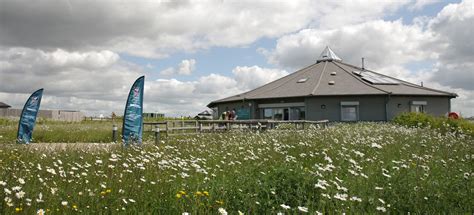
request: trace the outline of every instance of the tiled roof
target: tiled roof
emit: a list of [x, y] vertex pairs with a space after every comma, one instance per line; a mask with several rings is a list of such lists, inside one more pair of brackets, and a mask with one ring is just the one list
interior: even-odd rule
[[[457, 95], [453, 93], [427, 88], [365, 69], [341, 62], [340, 58], [335, 55], [333, 51], [328, 48], [323, 51], [322, 55], [329, 53], [333, 57], [324, 59], [320, 59], [314, 64], [279, 79], [247, 92], [211, 102], [208, 106], [210, 107], [217, 103], [234, 101], [273, 98], [299, 97], [316, 96], [335, 96], [358, 95], [405, 95], [428, 96], [437, 96], [456, 97]], [[367, 80], [371, 79], [364, 79], [364, 74], [369, 74], [377, 76], [381, 80], [388, 80], [395, 83], [386, 84], [382, 83], [372, 83]]]

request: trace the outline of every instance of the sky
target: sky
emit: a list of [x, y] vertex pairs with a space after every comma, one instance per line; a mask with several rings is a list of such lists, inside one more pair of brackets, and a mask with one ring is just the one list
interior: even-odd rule
[[127, 95], [134, 80], [142, 75], [146, 75], [145, 88], [144, 111], [163, 113], [168, 116], [193, 116], [206, 109], [206, 105], [215, 100], [247, 91], [313, 64], [327, 45], [345, 62], [359, 66], [361, 57], [365, 58], [366, 68], [414, 83], [423, 82], [426, 87], [457, 93], [458, 97], [452, 100], [452, 110], [460, 113], [464, 116], [474, 116], [474, 7], [474, 0], [453, 1], [427, 0], [301, 0], [294, 1], [274, 0], [159, 1], [149, 0], [128, 1], [124, 0], [45, 0], [37, 1], [15, 0], [0, 0], [0, 101], [20, 109], [29, 95], [37, 89], [45, 88], [41, 109], [79, 110], [90, 116], [109, 115], [113, 112], [122, 115]]

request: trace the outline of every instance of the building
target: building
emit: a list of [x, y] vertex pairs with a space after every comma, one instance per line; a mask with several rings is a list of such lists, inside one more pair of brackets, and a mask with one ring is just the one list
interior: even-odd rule
[[162, 113], [158, 113], [156, 112], [154, 113], [144, 113], [141, 115], [145, 118], [164, 118], [165, 116], [166, 115]]
[[0, 102], [0, 109], [6, 109], [11, 107], [11, 106], [2, 102]]
[[[69, 121], [74, 122], [81, 121], [85, 118], [84, 117], [83, 113], [79, 111], [61, 110], [42, 110], [40, 109], [38, 113], [38, 117], [41, 118], [62, 121]], [[10, 106], [5, 104], [5, 103], [0, 102], [0, 117], [20, 117], [22, 110], [23, 109], [14, 109], [10, 108]]]
[[[284, 77], [247, 92], [211, 102], [208, 106], [220, 114], [225, 111], [235, 109], [239, 119], [303, 120], [358, 121], [386, 121], [403, 112], [423, 112], [439, 116], [444, 115], [451, 111], [450, 100], [458, 96], [454, 93], [446, 92], [429, 88], [414, 84], [359, 67], [345, 63], [327, 46], [315, 63]], [[240, 117], [239, 113], [243, 113], [244, 117]]]

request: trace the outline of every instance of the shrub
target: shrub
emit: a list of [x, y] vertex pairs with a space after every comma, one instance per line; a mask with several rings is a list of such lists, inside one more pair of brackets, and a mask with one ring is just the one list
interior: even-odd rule
[[471, 135], [474, 135], [474, 123], [468, 121], [463, 119], [453, 119], [445, 117], [437, 117], [430, 115], [422, 113], [408, 112], [410, 113], [403, 113], [399, 115], [392, 120], [394, 123], [410, 127], [418, 127], [422, 128], [429, 127], [427, 128], [437, 129], [444, 133], [449, 132], [460, 132]]

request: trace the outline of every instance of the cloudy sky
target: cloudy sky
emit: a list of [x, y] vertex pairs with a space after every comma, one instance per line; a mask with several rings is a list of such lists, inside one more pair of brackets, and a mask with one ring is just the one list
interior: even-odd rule
[[136, 1], [120, 0], [0, 0], [0, 100], [17, 108], [21, 108], [29, 94], [39, 88], [45, 88], [42, 109], [57, 109], [80, 110], [92, 115], [116, 113], [122, 114], [127, 93], [134, 80], [142, 75], [146, 75], [145, 92], [145, 112], [162, 112], [169, 116], [192, 115], [206, 109], [206, 105], [211, 101], [248, 90], [288, 74], [313, 63], [327, 44], [346, 62], [359, 66], [361, 57], [365, 57], [367, 68], [415, 83], [423, 81], [425, 86], [457, 93], [459, 97], [452, 101], [452, 109], [466, 116], [474, 116], [474, 0], [455, 1], [439, 0], [324, 0], [306, 1], [264, 0], [168, 1], [140, 0]]

